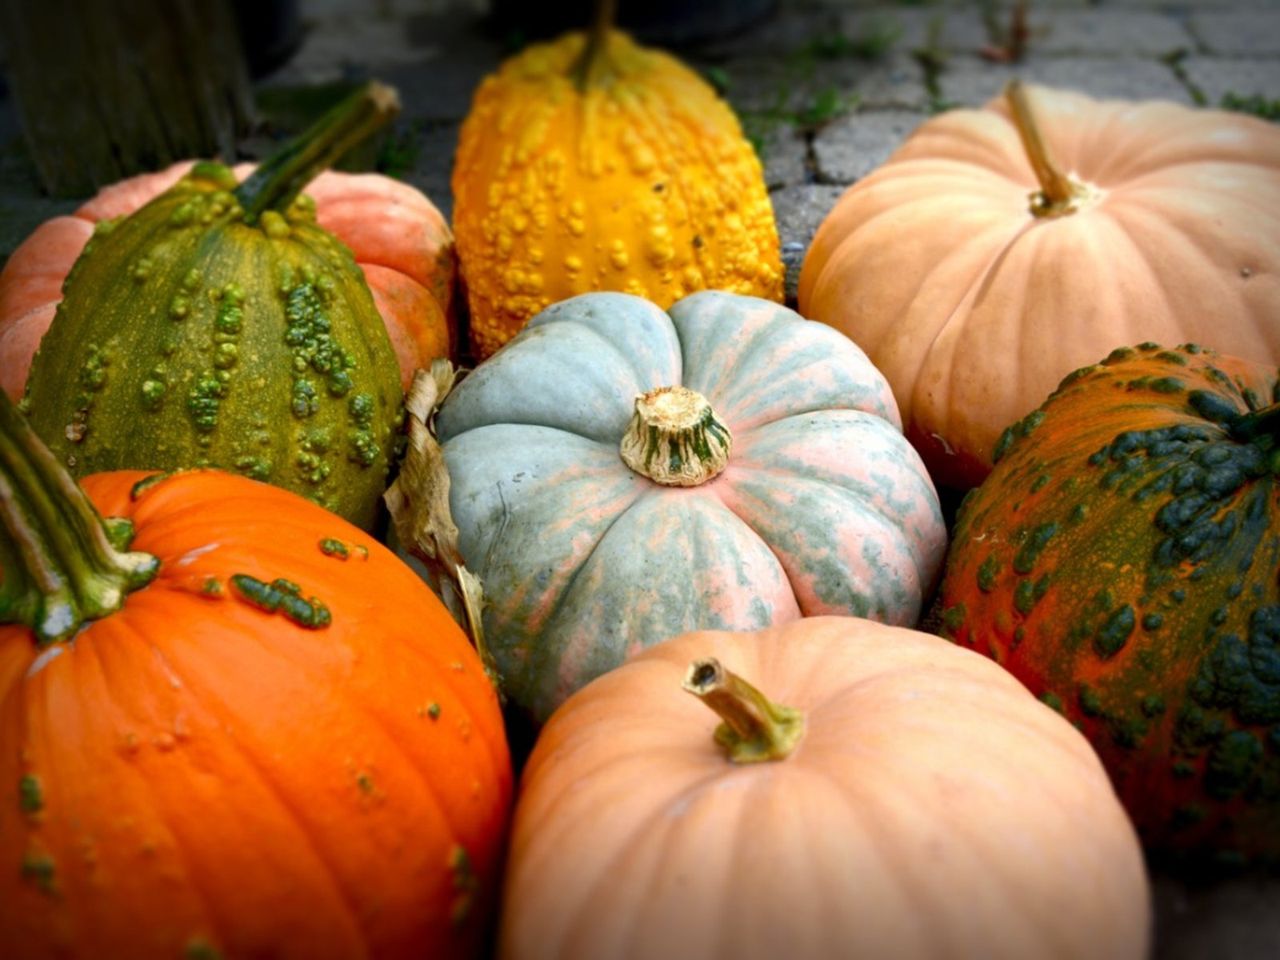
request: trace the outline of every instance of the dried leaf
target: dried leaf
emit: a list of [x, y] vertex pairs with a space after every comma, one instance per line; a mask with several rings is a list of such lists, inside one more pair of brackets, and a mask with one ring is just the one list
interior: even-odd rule
[[458, 371], [446, 359], [435, 360], [430, 371], [417, 370], [406, 401], [408, 443], [398, 476], [384, 495], [399, 543], [424, 566], [428, 580], [460, 625], [468, 630], [491, 680], [499, 689], [497, 669], [484, 643], [482, 620], [483, 596], [481, 580], [465, 566], [458, 547], [458, 530], [449, 509], [450, 479], [443, 453], [433, 431], [435, 413], [458, 379]]

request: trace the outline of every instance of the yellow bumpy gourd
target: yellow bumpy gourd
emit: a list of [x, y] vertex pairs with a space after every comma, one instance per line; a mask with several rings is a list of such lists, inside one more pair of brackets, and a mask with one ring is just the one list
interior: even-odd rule
[[608, 28], [591, 33], [574, 33], [524, 50], [482, 81], [461, 131], [452, 181], [456, 242], [471, 313], [471, 345], [477, 359], [484, 359], [519, 331], [530, 317], [554, 302], [588, 291], [617, 290], [648, 298], [664, 308], [698, 289], [717, 289], [782, 301], [784, 276], [776, 226], [760, 163], [732, 110], [699, 75], [668, 54], [636, 45], [626, 34]]

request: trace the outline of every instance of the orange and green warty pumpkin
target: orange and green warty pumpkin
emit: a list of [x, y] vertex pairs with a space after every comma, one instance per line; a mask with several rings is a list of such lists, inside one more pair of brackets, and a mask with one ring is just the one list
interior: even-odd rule
[[639, 46], [601, 21], [592, 33], [575, 33], [527, 48], [482, 82], [461, 131], [452, 180], [457, 247], [470, 308], [472, 351], [482, 360], [517, 333], [532, 316], [551, 304], [591, 290], [623, 291], [650, 299], [663, 308], [697, 290], [716, 289], [782, 300], [784, 276], [776, 227], [759, 160], [730, 108], [697, 73], [665, 53]]
[[1107, 360], [1072, 374], [1040, 408], [1005, 432], [993, 473], [962, 505], [941, 593], [947, 635], [994, 658], [1084, 730], [1102, 758], [1144, 839], [1153, 850], [1280, 860], [1280, 409], [1276, 370], [1188, 346], [1165, 350], [1149, 344], [1115, 351]]
[[800, 278], [799, 309], [805, 316], [832, 324], [856, 341], [891, 382], [909, 436], [941, 484], [972, 488], [988, 473], [1003, 428], [1034, 410], [1066, 375], [1122, 346], [1149, 340], [1165, 344], [1197, 342], [1227, 354], [1280, 365], [1280, 128], [1257, 118], [1160, 102], [1096, 101], [1074, 93], [1017, 86], [982, 110], [953, 110], [927, 121], [876, 171], [853, 185], [832, 208], [809, 248]]
[[401, 369], [364, 275], [346, 245], [316, 223], [314, 202], [297, 196], [314, 175], [388, 119], [398, 105], [393, 90], [372, 84], [339, 105], [310, 130], [242, 181], [221, 164], [202, 163], [130, 216], [101, 222], [65, 280], [64, 295], [31, 363], [23, 400], [34, 427], [76, 476], [109, 470], [217, 466], [293, 489], [365, 528], [374, 523], [388, 475], [401, 416]]
[[0, 395], [0, 795], [0, 953], [21, 958], [402, 958], [478, 956], [487, 939], [512, 789], [512, 772], [498, 700], [473, 649], [439, 600], [394, 555], [364, 532], [314, 504], [279, 488], [212, 469], [154, 475], [125, 471], [90, 476], [81, 491]]
[[503, 960], [562, 960], [704, 958], [827, 960], [834, 957], [1144, 960], [1150, 948], [1151, 905], [1141, 848], [1096, 755], [1082, 736], [991, 661], [926, 634], [853, 618], [818, 616], [754, 632], [696, 632], [658, 644], [577, 692], [545, 724], [522, 775], [505, 878], [498, 955]]
[[519, 336], [463, 380], [442, 405], [436, 421], [451, 482], [449, 501], [466, 567], [480, 577], [485, 589], [484, 635], [507, 694], [539, 721], [583, 683], [620, 663], [628, 653], [688, 629], [749, 629], [820, 613], [850, 613], [898, 624], [914, 624], [940, 568], [947, 538], [934, 487], [917, 455], [903, 437], [889, 387], [859, 349], [842, 334], [764, 299], [704, 290], [664, 311], [645, 300], [621, 293], [586, 293], [540, 313]]

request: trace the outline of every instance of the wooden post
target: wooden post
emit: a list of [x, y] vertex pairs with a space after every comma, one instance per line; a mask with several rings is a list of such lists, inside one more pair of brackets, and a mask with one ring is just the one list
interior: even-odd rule
[[46, 191], [58, 197], [83, 197], [105, 184], [185, 158], [218, 156], [233, 161], [237, 140], [250, 130], [252, 103], [248, 72], [233, 10], [227, 0], [0, 0], [0, 42], [4, 47], [10, 83], [30, 153]]

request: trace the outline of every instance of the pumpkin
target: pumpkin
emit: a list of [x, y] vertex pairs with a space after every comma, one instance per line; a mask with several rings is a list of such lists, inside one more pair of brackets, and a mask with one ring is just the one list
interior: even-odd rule
[[522, 775], [504, 884], [498, 955], [504, 958], [678, 957], [813, 958], [837, 957], [1142, 958], [1148, 954], [1151, 907], [1141, 848], [1100, 764], [1083, 737], [992, 662], [927, 634], [853, 618], [817, 617], [748, 633], [694, 632], [656, 645], [576, 693], [545, 724]]
[[[324, 170], [306, 186], [304, 207], [314, 202], [316, 224], [350, 248], [366, 280], [395, 349], [401, 371], [402, 387], [407, 389], [415, 369], [428, 368], [433, 358], [452, 356], [457, 334], [453, 298], [456, 275], [456, 260], [452, 231], [437, 207], [415, 187], [379, 174], [358, 174]], [[32, 357], [55, 314], [66, 277], [100, 222], [128, 216], [176, 184], [196, 163], [184, 160], [156, 173], [138, 175], [108, 186], [69, 215], [55, 217], [42, 224], [16, 248], [0, 272], [0, 385], [15, 401], [21, 397]], [[238, 181], [255, 171], [253, 164], [239, 164], [231, 169]]]
[[[381, 175], [323, 171], [307, 186], [304, 204], [314, 201], [316, 225], [331, 233], [352, 250], [392, 342], [401, 371], [402, 388], [407, 388], [416, 369], [429, 367], [433, 358], [452, 356], [456, 337], [453, 299], [456, 265], [452, 233], [441, 213], [428, 198], [412, 186]], [[31, 359], [55, 314], [68, 273], [101, 221], [128, 216], [171, 187], [192, 170], [194, 161], [181, 161], [157, 173], [138, 175], [105, 188], [71, 214], [47, 220], [17, 247], [0, 272], [0, 386], [15, 401], [22, 396]], [[253, 172], [254, 164], [239, 164], [231, 169], [240, 181]]]
[[1280, 452], [1280, 394], [1275, 370], [1186, 345], [1169, 351], [1147, 344], [1114, 352], [1108, 359], [1072, 374], [1040, 408], [1006, 432], [994, 471], [961, 507], [941, 594], [947, 635], [994, 658], [1084, 731], [1102, 758], [1148, 847], [1163, 854], [1280, 859], [1280, 609]]
[[621, 293], [587, 293], [544, 310], [514, 340], [463, 380], [444, 401], [435, 420], [450, 480], [449, 502], [463, 562], [484, 584], [483, 633], [507, 695], [540, 722], [574, 689], [621, 662], [627, 653], [692, 628], [748, 629], [820, 613], [853, 613], [892, 623], [914, 624], [939, 571], [947, 538], [935, 490], [919, 458], [902, 435], [890, 391], [859, 349], [842, 335], [764, 299], [706, 290], [685, 298], [665, 312], [646, 300]]
[[845, 192], [820, 225], [804, 261], [797, 294], [805, 316], [832, 324], [858, 342], [891, 382], [910, 437], [942, 485], [973, 487], [990, 471], [995, 446], [1004, 428], [1036, 408], [1065, 375], [1123, 345], [1149, 340], [1168, 344], [1198, 342], [1227, 354], [1280, 364], [1280, 130], [1257, 118], [1160, 102], [1096, 101], [1074, 93], [1016, 86], [982, 110], [953, 110], [927, 121], [878, 169]]
[[6, 522], [0, 536], [0, 785], [0, 940], [25, 957], [403, 957], [476, 955], [484, 944], [510, 804], [512, 773], [498, 701], [475, 652], [438, 599], [388, 549], [330, 512], [278, 488], [212, 469], [153, 476], [126, 470], [89, 476], [80, 490], [0, 396], [0, 509]]
[[625, 34], [612, 29], [607, 1], [593, 30], [530, 46], [481, 82], [460, 131], [452, 181], [457, 247], [470, 310], [470, 344], [477, 359], [485, 359], [549, 304], [592, 290], [623, 291], [650, 299], [664, 308], [691, 292], [717, 289], [782, 301], [784, 275], [776, 226], [760, 163], [731, 109], [697, 73], [664, 52], [639, 47]]
[[287, 487], [367, 528], [375, 521], [390, 464], [401, 412], [400, 370], [363, 276], [345, 245], [315, 224], [313, 202], [291, 199], [319, 168], [385, 119], [396, 106], [391, 89], [373, 85], [340, 104], [313, 129], [238, 185], [230, 169], [218, 164], [198, 164], [171, 188], [122, 221], [103, 221], [68, 276], [63, 299], [33, 361], [24, 396], [35, 429], [77, 476], [123, 468], [154, 469], [214, 465]]

